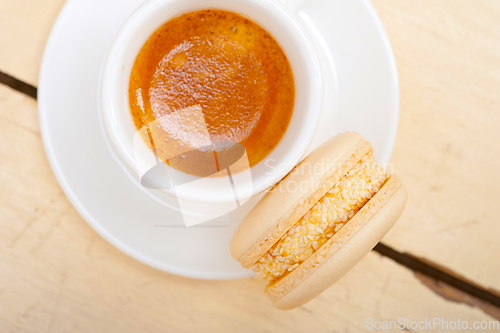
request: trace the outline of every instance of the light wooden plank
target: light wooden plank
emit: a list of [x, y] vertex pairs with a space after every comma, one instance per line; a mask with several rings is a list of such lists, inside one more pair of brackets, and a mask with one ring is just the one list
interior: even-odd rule
[[[402, 219], [384, 240], [391, 247], [427, 258], [485, 286], [500, 290], [500, 266], [497, 259], [500, 247], [497, 240], [500, 235], [500, 213], [493, 208], [500, 199], [500, 177], [494, 177], [500, 166], [500, 112], [499, 92], [500, 88], [500, 2], [494, 0], [418, 1], [375, 0], [374, 3], [389, 33], [398, 64], [401, 87], [401, 117], [399, 134], [393, 157], [394, 169], [405, 178], [410, 192], [410, 200]], [[0, 53], [0, 70], [5, 71], [32, 84], [36, 83], [39, 63], [43, 45], [51, 25], [63, 0], [25, 1], [0, 0], [0, 28], [10, 33], [0, 35], [0, 49], [9, 51]]]
[[110, 245], [94, 232], [79, 216], [62, 193], [49, 167], [38, 130], [35, 101], [0, 84], [0, 176], [0, 321], [0, 332], [158, 332], [162, 331], [179, 332], [349, 332], [366, 331], [366, 319], [383, 320], [438, 318], [449, 320], [489, 321], [494, 319], [478, 308], [466, 304], [448, 301], [434, 293], [418, 280], [412, 272], [375, 253], [371, 253], [343, 279], [317, 299], [302, 308], [286, 312], [275, 309], [263, 294], [263, 284], [253, 279], [226, 281], [208, 281], [189, 279], [166, 274], [136, 262]]
[[401, 87], [401, 116], [397, 141], [392, 160], [395, 172], [400, 174], [408, 187], [409, 199], [404, 215], [383, 241], [393, 248], [429, 259], [489, 288], [500, 290], [500, 266], [498, 258], [500, 251], [500, 211], [496, 208], [500, 202], [500, 103], [500, 2], [492, 0], [417, 1], [376, 0], [374, 2], [386, 27], [396, 56]]
[[39, 68], [43, 50], [51, 28], [65, 0], [0, 0], [0, 71], [4, 72], [34, 86], [37, 86]]
[[[207, 282], [183, 279], [149, 269], [124, 256], [101, 239], [80, 219], [64, 197], [48, 166], [39, 135], [34, 101], [0, 86], [0, 128], [2, 135], [0, 146], [0, 320], [1, 331], [39, 331], [50, 328], [54, 331], [99, 331], [119, 328], [124, 331], [170, 329], [179, 331], [200, 330], [191, 320], [207, 321], [206, 331], [257, 330], [287, 328], [343, 331], [347, 327], [362, 329], [366, 317], [385, 318], [435, 316], [484, 319], [484, 314], [468, 306], [445, 301], [421, 285], [410, 272], [373, 253], [342, 281], [304, 309], [287, 312], [274, 311], [260, 293], [261, 287], [256, 281]], [[402, 219], [384, 240], [391, 246], [430, 259], [484, 285], [500, 289], [498, 256], [499, 216], [493, 207], [500, 201], [499, 180], [495, 173], [499, 166], [499, 62], [500, 3], [494, 0], [466, 1], [412, 1], [376, 0], [375, 4], [389, 33], [397, 59], [401, 82], [402, 100], [401, 125], [393, 160], [396, 171], [404, 177], [410, 192], [409, 204]], [[0, 35], [0, 70], [35, 85], [43, 44], [63, 1], [0, 0], [0, 30], [9, 32]], [[397, 284], [390, 279], [385, 294], [380, 284], [392, 275]], [[386, 306], [377, 311], [376, 302]]]

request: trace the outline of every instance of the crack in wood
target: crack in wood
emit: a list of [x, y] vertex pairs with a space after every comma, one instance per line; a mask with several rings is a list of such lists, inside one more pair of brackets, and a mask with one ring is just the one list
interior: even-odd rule
[[24, 82], [17, 79], [9, 75], [2, 72], [0, 72], [0, 83], [4, 84], [15, 90], [16, 90], [22, 93], [35, 99], [37, 99], [37, 88]]
[[416, 278], [420, 280], [422, 284], [426, 286], [438, 295], [444, 298], [449, 301], [466, 304], [473, 307], [477, 307], [493, 317], [500, 320], [500, 308], [466, 293], [451, 286], [443, 282], [430, 277], [423, 274], [419, 272], [415, 272], [414, 274]]
[[[500, 292], [492, 289], [487, 289], [444, 267], [423, 258], [419, 258], [407, 253], [401, 253], [381, 243], [375, 246], [374, 251], [393, 260], [401, 265], [406, 267], [415, 272], [417, 278], [424, 276], [431, 278], [438, 283], [445, 284], [454, 289], [488, 303], [500, 309]], [[430, 288], [435, 291], [437, 288]], [[429, 283], [424, 285], [429, 287]]]
[[[495, 290], [485, 288], [446, 268], [423, 258], [418, 258], [407, 253], [401, 253], [379, 242], [374, 249], [378, 253], [389, 258], [413, 271], [416, 277], [425, 285], [444, 298], [451, 301], [463, 303], [480, 308], [487, 313], [500, 320], [500, 292]], [[37, 100], [37, 88], [4, 73], [0, 72], [0, 84], [5, 84], [11, 88]]]

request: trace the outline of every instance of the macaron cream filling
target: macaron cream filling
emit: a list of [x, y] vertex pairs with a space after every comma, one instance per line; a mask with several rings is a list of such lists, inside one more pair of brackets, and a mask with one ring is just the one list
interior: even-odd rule
[[382, 167], [375, 161], [373, 152], [369, 152], [286, 233], [281, 238], [277, 243], [262, 256], [252, 268], [259, 278], [272, 282], [277, 280], [296, 268], [339, 231], [370, 199], [384, 184], [388, 178]]

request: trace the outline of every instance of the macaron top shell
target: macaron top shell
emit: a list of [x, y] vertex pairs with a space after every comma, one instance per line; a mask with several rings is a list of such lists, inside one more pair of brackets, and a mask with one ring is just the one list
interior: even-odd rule
[[231, 241], [230, 248], [231, 255], [241, 263], [243, 267], [248, 268], [254, 264], [324, 195], [353, 167], [368, 153], [372, 150], [372, 146], [357, 133], [353, 132], [348, 132], [336, 136], [328, 140], [310, 154], [284, 178], [270, 190], [241, 223], [235, 232]]

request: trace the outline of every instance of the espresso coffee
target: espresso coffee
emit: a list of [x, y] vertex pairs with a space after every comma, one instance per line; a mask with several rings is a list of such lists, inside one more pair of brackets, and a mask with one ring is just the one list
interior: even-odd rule
[[[213, 170], [208, 165], [215, 159], [214, 165], [218, 172], [223, 152], [230, 151], [235, 144], [246, 149], [249, 165], [253, 166], [263, 160], [278, 144], [286, 131], [294, 109], [295, 89], [293, 74], [287, 57], [278, 43], [265, 29], [248, 18], [232, 12], [214, 9], [186, 13], [169, 21], [155, 31], [143, 46], [134, 63], [129, 82], [129, 103], [134, 123], [146, 142], [160, 158], [178, 170], [197, 175], [210, 174]], [[190, 131], [186, 124], [177, 124], [173, 113], [188, 115], [190, 125], [199, 126], [200, 119], [206, 128], [210, 142], [200, 141], [201, 131], [197, 126]]]

